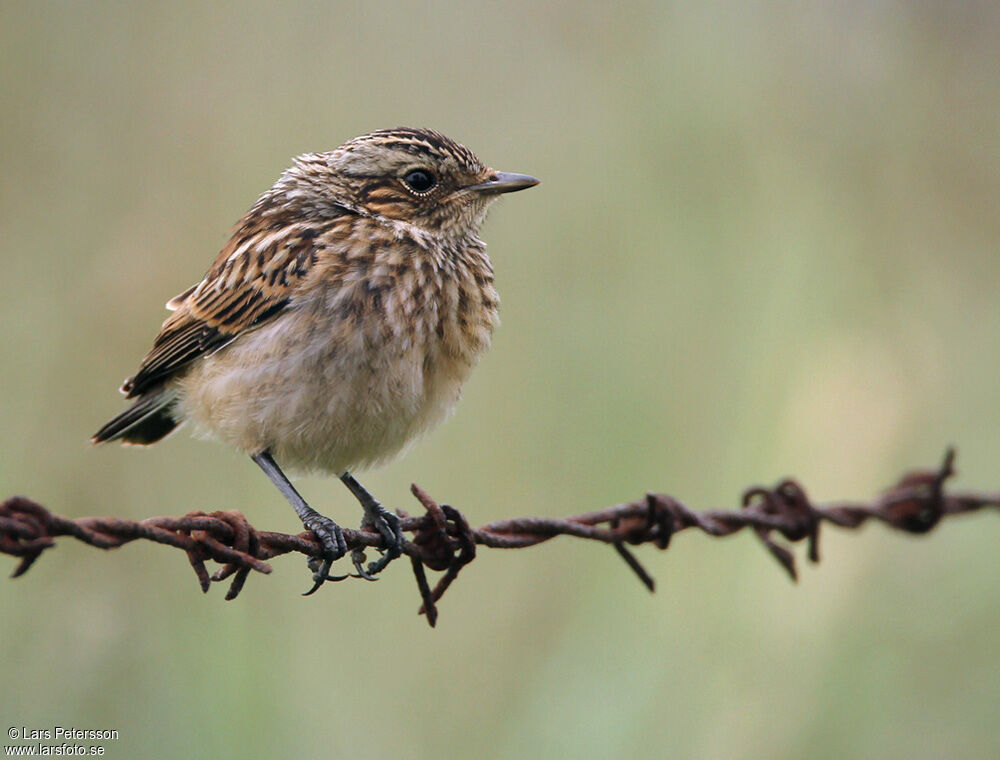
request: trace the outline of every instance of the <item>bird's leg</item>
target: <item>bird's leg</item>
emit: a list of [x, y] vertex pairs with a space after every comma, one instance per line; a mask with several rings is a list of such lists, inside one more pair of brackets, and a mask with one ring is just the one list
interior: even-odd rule
[[284, 474], [268, 450], [251, 457], [287, 499], [306, 528], [314, 533], [323, 547], [323, 556], [321, 560], [314, 558], [310, 559], [309, 566], [314, 573], [313, 578], [315, 585], [305, 595], [313, 594], [327, 579], [336, 579], [329, 576], [329, 571], [332, 563], [346, 554], [347, 546], [340, 526], [331, 519], [320, 514], [308, 505]]
[[364, 511], [364, 516], [361, 528], [374, 527], [383, 538], [386, 548], [378, 560], [369, 564], [366, 570], [363, 565], [365, 557], [362, 547], [352, 551], [352, 559], [359, 576], [370, 580], [390, 562], [401, 555], [404, 540], [399, 517], [382, 506], [348, 471], [341, 475], [342, 481], [359, 501]]

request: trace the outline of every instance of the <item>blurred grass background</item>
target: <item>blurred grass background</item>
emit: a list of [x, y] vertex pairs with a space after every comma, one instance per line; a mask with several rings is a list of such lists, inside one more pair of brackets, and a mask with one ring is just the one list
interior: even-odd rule
[[[454, 418], [393, 465], [361, 479], [388, 504], [414, 509], [407, 487], [414, 480], [479, 522], [522, 514], [566, 514], [666, 490], [696, 507], [733, 506], [742, 487], [795, 474], [817, 499], [868, 497], [912, 466], [936, 464], [946, 443], [958, 443], [961, 486], [995, 490], [1000, 439], [1000, 249], [1000, 5], [984, 2], [583, 3], [557, 7], [519, 1], [504, 4], [396, 3], [171, 4], [3, 2], [0, 6], [0, 384], [0, 493], [27, 493], [61, 514], [155, 515], [238, 507], [260, 528], [297, 531], [292, 512], [252, 464], [216, 445], [178, 436], [148, 451], [89, 447], [87, 436], [122, 407], [115, 389], [150, 345], [167, 299], [201, 277], [233, 223], [299, 152], [330, 149], [351, 136], [393, 124], [429, 125], [464, 142], [494, 167], [538, 175], [544, 184], [500, 203], [485, 228], [503, 300], [503, 324]], [[666, 554], [640, 552], [660, 586], [651, 598], [611, 552], [565, 540], [519, 554], [485, 552], [444, 598], [438, 630], [427, 629], [408, 568], [394, 565], [378, 584], [344, 583], [305, 600], [305, 565], [278, 559], [274, 576], [252, 578], [238, 602], [199, 593], [183, 557], [155, 546], [130, 546], [107, 557], [65, 541], [22, 580], [0, 583], [0, 718], [6, 725], [117, 728], [108, 757], [530, 757], [923, 758], [999, 756], [997, 521], [986, 515], [946, 523], [928, 539], [909, 539], [875, 528], [854, 535], [826, 532], [823, 563], [792, 586], [748, 535], [720, 542], [685, 533]], [[358, 511], [338, 482], [309, 478], [301, 488], [321, 511], [353, 521]]]

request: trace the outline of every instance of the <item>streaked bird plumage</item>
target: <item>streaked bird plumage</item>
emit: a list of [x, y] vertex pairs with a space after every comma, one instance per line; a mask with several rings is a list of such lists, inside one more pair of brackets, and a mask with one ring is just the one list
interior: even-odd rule
[[270, 455], [285, 468], [338, 474], [383, 462], [447, 415], [458, 399], [463, 380], [487, 348], [499, 315], [492, 266], [477, 232], [497, 195], [537, 184], [532, 177], [494, 172], [467, 149], [435, 131], [399, 127], [358, 137], [330, 152], [303, 154], [247, 212], [202, 280], [166, 303], [171, 312], [137, 371], [121, 388], [134, 404], [95, 433], [94, 441], [156, 442], [183, 421], [251, 456]]

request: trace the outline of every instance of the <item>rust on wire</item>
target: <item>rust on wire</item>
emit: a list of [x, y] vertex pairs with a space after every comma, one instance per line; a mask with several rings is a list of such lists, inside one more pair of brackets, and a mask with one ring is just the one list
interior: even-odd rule
[[[473, 529], [459, 509], [439, 504], [415, 484], [411, 490], [425, 514], [414, 518], [399, 510], [402, 530], [411, 535], [402, 549], [410, 558], [422, 602], [421, 611], [433, 627], [437, 618], [437, 603], [462, 569], [475, 558], [477, 548], [526, 548], [563, 535], [612, 545], [636, 576], [652, 591], [655, 582], [629, 547], [649, 544], [665, 550], [678, 532], [691, 528], [718, 538], [750, 528], [790, 577], [796, 579], [796, 560], [788, 545], [806, 540], [808, 560], [818, 563], [820, 528], [824, 522], [852, 530], [872, 519], [894, 529], [915, 534], [927, 533], [948, 516], [1000, 507], [1000, 494], [947, 493], [946, 482], [954, 473], [955, 450], [949, 448], [939, 469], [908, 472], [896, 485], [871, 502], [813, 505], [802, 487], [793, 480], [784, 480], [772, 488], [754, 487], [744, 492], [741, 509], [693, 511], [669, 495], [650, 493], [640, 500], [566, 518], [529, 517], [495, 521]], [[231, 579], [225, 599], [238, 596], [251, 572], [271, 573], [270, 559], [293, 552], [319, 558], [323, 549], [311, 532], [288, 534], [256, 530], [239, 511], [192, 512], [180, 517], [153, 517], [138, 522], [109, 517], [64, 518], [26, 497], [14, 496], [0, 503], [0, 552], [21, 558], [12, 577], [24, 575], [43, 552], [54, 546], [56, 537], [69, 536], [97, 548], [112, 549], [135, 540], [147, 540], [184, 550], [204, 592], [215, 582]], [[380, 547], [383, 539], [375, 532], [344, 529], [347, 548]], [[442, 573], [431, 589], [425, 569]], [[210, 561], [220, 566], [212, 575], [205, 565]]]

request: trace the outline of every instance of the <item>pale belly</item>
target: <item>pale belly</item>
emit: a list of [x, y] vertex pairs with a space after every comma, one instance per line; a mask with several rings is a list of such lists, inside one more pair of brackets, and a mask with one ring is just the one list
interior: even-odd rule
[[180, 411], [200, 433], [218, 439], [249, 455], [269, 450], [281, 466], [293, 471], [337, 473], [378, 464], [400, 453], [409, 442], [444, 419], [459, 399], [461, 386], [482, 350], [467, 352], [447, 351], [435, 338], [395, 338], [373, 346], [372, 340], [332, 320], [328, 323], [314, 313], [287, 312], [261, 328], [242, 337], [196, 364], [176, 382]]

